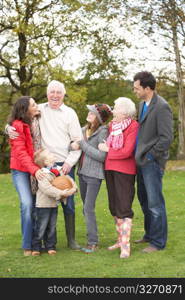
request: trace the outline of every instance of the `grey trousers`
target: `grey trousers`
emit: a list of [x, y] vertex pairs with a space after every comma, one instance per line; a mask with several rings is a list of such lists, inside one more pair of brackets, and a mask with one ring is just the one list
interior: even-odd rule
[[88, 244], [91, 245], [98, 244], [98, 234], [96, 218], [95, 211], [95, 204], [99, 190], [101, 185], [102, 179], [99, 179], [82, 175], [80, 173], [79, 178], [80, 192], [83, 203], [83, 212], [85, 219], [86, 223], [87, 235]]

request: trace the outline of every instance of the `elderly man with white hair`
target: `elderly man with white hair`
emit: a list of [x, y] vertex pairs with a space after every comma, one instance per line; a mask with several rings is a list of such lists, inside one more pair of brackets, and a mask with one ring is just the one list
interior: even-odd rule
[[105, 143], [99, 144], [99, 149], [107, 152], [105, 163], [105, 176], [108, 193], [109, 205], [109, 209], [115, 221], [118, 238], [117, 242], [112, 246], [108, 247], [108, 250], [113, 250], [119, 248], [121, 249], [120, 258], [126, 258], [130, 256], [130, 240], [132, 221], [133, 216], [132, 205], [135, 193], [135, 183], [136, 165], [134, 155], [136, 143], [136, 139], [138, 130], [138, 123], [135, 119], [136, 112], [136, 108], [134, 103], [130, 98], [121, 97], [114, 101], [113, 118], [109, 125], [109, 135]]
[[[62, 167], [64, 174], [68, 174], [74, 179], [74, 168], [81, 154], [81, 150], [74, 151], [70, 150], [70, 143], [73, 141], [82, 139], [82, 133], [80, 124], [76, 112], [71, 108], [64, 104], [64, 99], [66, 92], [64, 84], [53, 79], [47, 86], [47, 94], [48, 102], [39, 104], [38, 106], [40, 111], [40, 118], [36, 119], [32, 124], [32, 132], [35, 151], [41, 146], [47, 149], [55, 155], [57, 165], [63, 166]], [[80, 247], [75, 240], [75, 210], [74, 197], [73, 195], [67, 198], [67, 205], [62, 204], [63, 209], [68, 246], [72, 249], [80, 249]], [[11, 138], [16, 138], [16, 134], [12, 127], [8, 127], [6, 130]], [[41, 144], [39, 140], [39, 129], [40, 127], [41, 141]]]

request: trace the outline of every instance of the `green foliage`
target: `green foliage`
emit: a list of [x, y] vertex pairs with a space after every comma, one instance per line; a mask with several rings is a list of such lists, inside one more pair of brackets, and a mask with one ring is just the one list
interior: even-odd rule
[[81, 87], [76, 86], [72, 87], [69, 87], [68, 90], [68, 96], [65, 101], [65, 103], [71, 107], [76, 111], [80, 121], [82, 127], [84, 125], [86, 117], [87, 112], [85, 108], [86, 108], [87, 91], [87, 88], [85, 87]]
[[11, 106], [13, 99], [14, 101], [14, 94], [10, 86], [5, 84], [0, 86], [0, 173], [6, 173], [9, 169], [9, 150], [8, 141], [7, 137], [4, 132], [5, 126], [6, 122], [7, 124], [7, 120], [10, 110], [10, 104]]
[[103, 102], [108, 104], [111, 106], [115, 105], [114, 104], [114, 100], [118, 98], [119, 97], [128, 97], [133, 99], [134, 97], [132, 91], [132, 83], [128, 81], [122, 80], [118, 80], [114, 78], [110, 77], [109, 79], [102, 79], [92, 80], [90, 84], [89, 83], [88, 94], [88, 103], [96, 103], [100, 102], [101, 103]]
[[[119, 249], [111, 252], [107, 251], [107, 247], [113, 244], [117, 237], [114, 222], [108, 208], [107, 193], [104, 180], [96, 204], [96, 211], [99, 234], [99, 250], [92, 254], [85, 254], [79, 251], [74, 251], [67, 248], [62, 207], [59, 208], [57, 227], [57, 235], [58, 239], [56, 256], [50, 257], [47, 253], [43, 253], [40, 257], [24, 257], [21, 247], [21, 234], [19, 206], [19, 202], [17, 194], [14, 188], [9, 174], [5, 175], [0, 175], [0, 209], [1, 213], [0, 224], [0, 257], [1, 261], [0, 278], [184, 278], [185, 271], [184, 252], [185, 245], [184, 236], [184, 213], [182, 208], [185, 203], [184, 171], [166, 171], [163, 186], [166, 203], [168, 218], [168, 239], [167, 246], [165, 250], [150, 254], [144, 254], [140, 251], [146, 246], [134, 244], [134, 240], [142, 237], [143, 233], [143, 215], [136, 196], [133, 205], [134, 214], [131, 238], [131, 256], [127, 259], [119, 259]], [[76, 239], [80, 245], [84, 246], [86, 243], [86, 233], [84, 217], [82, 211], [82, 203], [79, 193], [75, 196], [76, 206]]]

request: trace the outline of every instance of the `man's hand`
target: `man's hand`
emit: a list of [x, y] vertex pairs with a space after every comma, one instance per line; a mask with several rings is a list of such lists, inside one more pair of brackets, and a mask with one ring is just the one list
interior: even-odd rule
[[19, 135], [19, 134], [13, 126], [7, 125], [6, 130], [7, 133], [10, 139], [14, 139], [18, 137]]
[[65, 175], [66, 175], [70, 172], [71, 168], [71, 167], [68, 163], [64, 163], [62, 166], [62, 170], [64, 174]]

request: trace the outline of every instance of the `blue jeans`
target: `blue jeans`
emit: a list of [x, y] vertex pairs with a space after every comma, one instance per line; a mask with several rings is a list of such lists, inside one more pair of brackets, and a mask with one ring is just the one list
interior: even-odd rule
[[[75, 213], [74, 195], [72, 195], [67, 198], [67, 202], [66, 205], [62, 203], [61, 204], [63, 208], [63, 211], [65, 215], [74, 215]], [[69, 173], [67, 174], [70, 176], [74, 179], [75, 179], [75, 173], [74, 175], [75, 167], [72, 167]], [[57, 161], [57, 165], [61, 166], [63, 165], [63, 161], [62, 163], [58, 162]]]
[[138, 197], [142, 210], [144, 214], [144, 228], [145, 230], [144, 239], [148, 240], [150, 243], [152, 245], [159, 249], [165, 248], [167, 239], [167, 218], [166, 214], [165, 201], [162, 192], [162, 183], [163, 171], [155, 160], [149, 162], [145, 165], [141, 167], [138, 167], [137, 178], [137, 189]]
[[13, 169], [11, 171], [14, 185], [18, 193], [20, 201], [21, 226], [22, 236], [22, 248], [25, 249], [31, 250], [32, 248], [32, 244], [33, 224], [34, 206], [34, 198], [31, 191], [30, 180], [30, 173], [20, 171]]
[[36, 229], [33, 236], [33, 250], [37, 251], [41, 251], [42, 243], [43, 238], [44, 240], [44, 244], [46, 249], [49, 250], [55, 250], [57, 241], [56, 226], [58, 210], [57, 206], [56, 208], [36, 208], [37, 221], [36, 222]]

